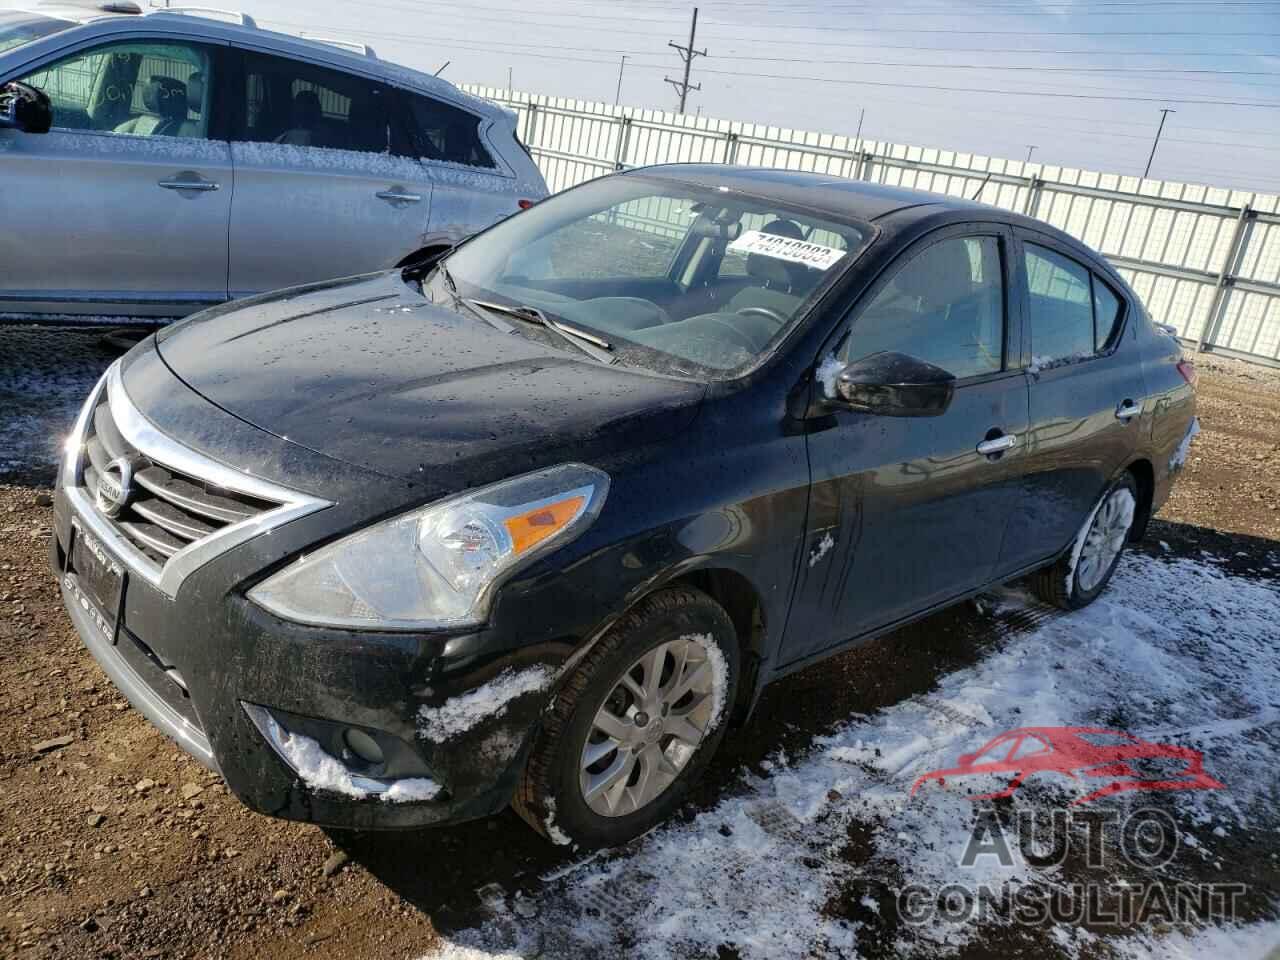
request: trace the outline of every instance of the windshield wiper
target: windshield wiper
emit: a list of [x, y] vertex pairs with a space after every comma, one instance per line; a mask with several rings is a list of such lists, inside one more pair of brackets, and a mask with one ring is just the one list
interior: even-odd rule
[[612, 345], [607, 341], [595, 335], [551, 318], [536, 308], [524, 305], [511, 306], [475, 299], [464, 299], [463, 302], [476, 307], [514, 317], [518, 319], [537, 324], [558, 334], [565, 340], [600, 362], [608, 365], [616, 362], [616, 357], [611, 355]]
[[513, 332], [515, 328], [487, 312], [477, 309], [477, 304], [461, 296], [458, 291], [455, 281], [445, 264], [441, 263], [438, 268], [452, 297], [456, 303], [466, 307], [472, 314], [506, 335]]

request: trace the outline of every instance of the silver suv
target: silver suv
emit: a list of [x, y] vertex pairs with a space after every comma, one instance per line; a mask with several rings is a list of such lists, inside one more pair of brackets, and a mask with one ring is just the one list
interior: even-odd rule
[[[0, 252], [0, 312], [175, 316], [232, 298], [320, 279], [357, 274], [422, 260], [547, 195], [543, 178], [516, 136], [514, 114], [461, 92], [443, 80], [379, 60], [364, 48], [292, 37], [259, 29], [247, 16], [162, 10], [144, 15], [132, 3], [109, 2], [91, 6], [38, 7], [32, 12], [0, 11], [0, 92], [26, 109], [0, 119], [0, 175], [4, 194]], [[41, 134], [32, 111], [52, 127]]]

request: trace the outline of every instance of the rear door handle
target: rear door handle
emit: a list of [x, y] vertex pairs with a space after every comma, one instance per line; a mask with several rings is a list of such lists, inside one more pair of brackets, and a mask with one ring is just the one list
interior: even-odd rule
[[1013, 434], [1005, 434], [993, 439], [983, 441], [977, 444], [976, 450], [980, 455], [988, 456], [1001, 453], [1010, 449], [1017, 445], [1018, 437]]
[[186, 190], [203, 192], [216, 191], [220, 188], [220, 183], [203, 180], [162, 180], [157, 183], [160, 188], [175, 190]]
[[376, 193], [376, 198], [394, 202], [402, 202], [413, 203], [420, 202], [422, 198], [419, 194], [405, 192], [394, 188]]
[[1122, 420], [1127, 420], [1141, 413], [1143, 408], [1142, 402], [1136, 402], [1126, 399], [1117, 408], [1115, 414], [1116, 418]]

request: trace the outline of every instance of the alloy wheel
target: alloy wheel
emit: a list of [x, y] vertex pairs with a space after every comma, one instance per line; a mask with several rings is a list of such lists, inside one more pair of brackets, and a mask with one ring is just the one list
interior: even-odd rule
[[639, 658], [619, 677], [597, 711], [581, 755], [579, 780], [583, 799], [596, 814], [613, 818], [636, 812], [652, 802], [674, 782], [711, 730], [717, 701], [724, 702], [725, 671], [716, 671], [713, 657], [719, 658], [719, 651], [708, 652], [714, 642], [709, 635], [685, 637], [658, 645]]
[[1080, 587], [1085, 592], [1091, 591], [1105, 576], [1123, 547], [1134, 518], [1135, 501], [1130, 490], [1124, 487], [1119, 487], [1111, 492], [1099, 508], [1088, 531], [1078, 559], [1077, 574]]

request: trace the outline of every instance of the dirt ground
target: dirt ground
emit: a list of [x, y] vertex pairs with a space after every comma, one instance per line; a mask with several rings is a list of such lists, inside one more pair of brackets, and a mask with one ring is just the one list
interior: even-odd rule
[[[112, 687], [74, 634], [45, 561], [50, 519], [49, 469], [25, 467], [0, 488], [0, 956], [77, 958], [268, 957], [397, 958], [423, 955], [441, 933], [466, 925], [483, 913], [484, 885], [496, 881], [511, 888], [569, 862], [573, 855], [544, 843], [511, 814], [454, 828], [410, 834], [341, 834], [251, 815], [211, 776], [149, 725]], [[1240, 571], [1275, 578], [1280, 519], [1280, 372], [1205, 357], [1199, 360], [1202, 431], [1175, 494], [1152, 528], [1147, 550], [1218, 554]], [[778, 749], [794, 755], [851, 713], [869, 711], [930, 690], [939, 676], [980, 659], [990, 638], [968, 608], [958, 608], [771, 687], [752, 725], [732, 739], [686, 810], [690, 817]], [[857, 912], [857, 893], [835, 911]]]

